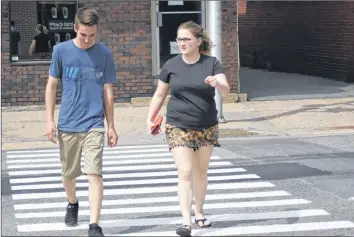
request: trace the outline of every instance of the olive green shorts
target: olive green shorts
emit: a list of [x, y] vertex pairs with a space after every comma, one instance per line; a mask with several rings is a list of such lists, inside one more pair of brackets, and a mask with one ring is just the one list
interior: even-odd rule
[[[62, 177], [69, 179], [74, 179], [78, 177], [83, 174], [93, 174], [102, 176], [102, 160], [104, 144], [104, 129], [99, 129], [95, 130], [91, 130], [86, 133], [74, 133], [68, 132], [58, 131], [58, 137], [60, 152], [60, 157], [62, 168]], [[81, 159], [83, 153], [84, 161], [83, 167], [81, 170]]]

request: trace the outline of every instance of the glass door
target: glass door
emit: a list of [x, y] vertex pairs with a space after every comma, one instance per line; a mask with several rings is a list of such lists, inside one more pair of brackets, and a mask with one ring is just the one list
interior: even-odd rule
[[178, 26], [184, 22], [192, 20], [199, 24], [205, 29], [204, 10], [204, 2], [200, 1], [159, 1], [157, 9], [157, 56], [157, 66], [158, 72], [167, 60], [179, 54], [179, 50], [176, 43], [177, 32]]

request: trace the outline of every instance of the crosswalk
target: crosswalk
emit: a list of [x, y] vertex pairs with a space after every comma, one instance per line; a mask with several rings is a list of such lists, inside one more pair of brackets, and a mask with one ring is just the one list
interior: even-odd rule
[[[246, 169], [237, 166], [217, 155], [217, 150], [212, 156], [208, 173], [209, 179], [208, 189], [205, 206], [205, 214], [213, 223], [213, 228], [207, 229], [200, 229], [193, 224], [192, 236], [214, 236], [261, 235], [302, 233], [312, 231], [326, 231], [350, 228], [354, 228], [354, 223], [346, 220], [336, 220], [325, 210], [312, 207], [312, 202], [277, 188], [273, 183], [264, 180], [256, 174], [248, 173]], [[175, 229], [182, 223], [179, 208], [177, 193], [177, 172], [172, 157], [165, 144], [159, 145], [121, 146], [105, 149], [103, 158], [104, 196], [102, 207], [100, 224], [106, 236], [176, 236]], [[67, 201], [61, 182], [59, 153], [58, 149], [38, 149], [40, 150], [10, 151], [6, 152], [6, 163], [9, 177], [14, 208], [17, 232], [21, 234], [36, 236], [41, 235], [86, 236], [89, 220], [88, 184], [86, 176], [80, 176], [77, 181], [77, 196], [80, 202], [79, 223], [77, 227], [66, 227], [63, 223]]]

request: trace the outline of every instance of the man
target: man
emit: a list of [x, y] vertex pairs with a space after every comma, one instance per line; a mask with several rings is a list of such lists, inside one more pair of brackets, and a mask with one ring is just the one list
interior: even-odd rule
[[19, 42], [21, 39], [21, 37], [19, 31], [16, 30], [15, 26], [15, 22], [13, 21], [11, 21], [11, 38], [10, 36], [11, 42], [11, 55], [14, 56], [19, 56]]
[[[62, 181], [69, 202], [66, 209], [65, 222], [66, 226], [75, 226], [78, 221], [79, 202], [76, 196], [76, 184], [75, 179], [82, 174], [87, 174], [89, 183], [90, 222], [88, 236], [103, 236], [102, 229], [99, 225], [99, 221], [102, 204], [103, 192], [102, 169], [102, 158], [104, 143], [104, 120], [106, 116], [108, 145], [111, 147], [117, 145], [118, 137], [114, 125], [113, 117], [114, 107], [112, 83], [116, 82], [116, 74], [113, 56], [109, 49], [100, 43], [95, 42], [99, 18], [95, 10], [87, 8], [80, 8], [75, 17], [74, 29], [77, 35], [74, 39], [58, 44], [53, 51], [45, 97], [46, 102], [47, 134], [49, 140], [55, 143], [58, 136], [62, 169]], [[59, 78], [62, 80], [62, 95], [58, 123], [58, 133], [57, 135], [54, 119], [54, 110], [56, 98], [56, 90]], [[83, 152], [85, 160], [82, 172], [80, 165], [81, 152]]]

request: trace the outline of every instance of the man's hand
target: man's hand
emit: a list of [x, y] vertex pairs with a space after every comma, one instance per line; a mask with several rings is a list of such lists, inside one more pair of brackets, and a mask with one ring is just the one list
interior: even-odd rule
[[109, 147], [113, 147], [117, 145], [118, 140], [118, 136], [114, 128], [108, 128], [107, 135], [108, 143]]
[[57, 143], [56, 136], [56, 127], [54, 122], [47, 122], [47, 125], [46, 134], [48, 138], [48, 140], [56, 144]]

